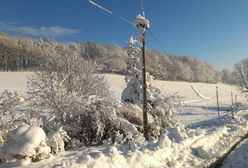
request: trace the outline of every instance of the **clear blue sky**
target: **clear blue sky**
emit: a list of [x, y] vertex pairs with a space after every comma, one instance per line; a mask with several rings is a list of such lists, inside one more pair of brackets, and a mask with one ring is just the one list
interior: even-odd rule
[[[248, 0], [144, 0], [146, 15], [151, 23], [151, 30], [160, 40], [164, 48], [168, 53], [182, 56], [185, 55], [191, 55], [208, 62], [213, 65], [218, 69], [228, 68], [231, 69], [233, 64], [248, 56]], [[124, 46], [130, 35], [136, 35], [136, 30], [129, 25], [123, 22], [117, 18], [89, 4], [87, 0], [0, 0], [0, 30], [9, 34], [25, 34], [32, 37], [47, 36], [51, 36], [60, 41], [95, 41], [104, 44], [115, 43]], [[140, 11], [140, 0], [97, 0], [97, 2], [111, 9], [120, 15], [132, 21]], [[147, 40], [147, 48], [161, 50], [155, 41], [148, 35]]]

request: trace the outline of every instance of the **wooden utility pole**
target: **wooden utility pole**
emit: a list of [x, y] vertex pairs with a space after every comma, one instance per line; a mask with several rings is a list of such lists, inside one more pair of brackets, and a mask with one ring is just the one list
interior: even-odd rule
[[143, 126], [144, 136], [147, 141], [149, 140], [149, 136], [148, 135], [149, 131], [148, 120], [148, 115], [147, 98], [147, 91], [146, 74], [146, 62], [145, 45], [145, 33], [146, 31], [149, 27], [149, 22], [144, 16], [138, 15], [136, 18], [135, 23], [136, 27], [137, 27], [139, 32], [139, 36], [138, 40], [141, 46], [142, 54], [141, 60], [142, 64], [142, 80], [143, 98]]
[[232, 102], [231, 107], [232, 113], [232, 117], [234, 120], [234, 109], [233, 96], [233, 92], [231, 92], [231, 104]]
[[147, 105], [147, 94], [146, 89], [147, 91], [146, 76], [146, 62], [145, 45], [145, 32], [143, 32], [142, 49], [142, 76], [143, 82], [142, 80], [143, 88], [143, 116], [144, 136], [147, 141], [149, 139], [148, 135], [149, 129], [148, 125], [148, 121], [147, 110], [148, 112]]
[[217, 101], [218, 115], [219, 119], [220, 118], [220, 114], [219, 105], [219, 101], [218, 90], [218, 86], [216, 86], [216, 95]]
[[147, 91], [146, 78], [146, 64], [145, 45], [145, 32], [149, 27], [149, 22], [145, 17], [144, 6], [144, 2], [141, 0], [141, 6], [142, 14], [144, 15], [139, 15], [137, 16], [135, 21], [133, 22], [131, 22], [124, 18], [120, 16], [98, 4], [92, 0], [89, 0], [89, 4], [90, 3], [95, 6], [106, 12], [111, 14], [117, 17], [123, 21], [130, 24], [138, 29], [139, 33], [138, 41], [142, 48], [142, 76], [143, 98], [143, 120], [144, 132], [144, 136], [146, 140], [149, 140], [148, 134], [149, 130], [148, 121], [148, 117], [147, 112], [148, 114], [147, 103], [147, 94], [146, 89]]

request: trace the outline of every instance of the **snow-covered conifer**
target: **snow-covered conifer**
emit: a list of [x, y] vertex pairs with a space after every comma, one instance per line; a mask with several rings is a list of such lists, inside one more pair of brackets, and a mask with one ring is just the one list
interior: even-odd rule
[[[152, 85], [153, 77], [148, 73], [146, 74], [147, 78], [147, 91], [146, 89], [147, 95], [147, 100], [150, 119], [148, 119], [151, 127], [155, 127], [158, 125], [163, 128], [167, 127], [170, 122], [174, 120], [174, 117], [178, 110], [178, 105], [180, 102], [176, 95], [170, 96], [163, 95], [160, 90]], [[128, 53], [129, 57], [127, 63], [127, 73], [125, 78], [127, 83], [127, 87], [123, 90], [122, 95], [122, 101], [125, 103], [129, 103], [139, 105], [137, 106], [142, 107], [143, 103], [142, 75], [140, 68], [137, 63], [140, 60], [141, 56], [140, 48], [136, 46], [137, 41], [131, 37], [129, 41], [129, 46]]]

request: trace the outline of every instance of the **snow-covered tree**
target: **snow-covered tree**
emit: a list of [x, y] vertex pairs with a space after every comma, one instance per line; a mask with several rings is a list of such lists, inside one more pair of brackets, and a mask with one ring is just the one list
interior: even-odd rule
[[[147, 73], [147, 97], [148, 109], [150, 117], [149, 121], [151, 126], [152, 127], [156, 125], [165, 128], [173, 120], [176, 113], [178, 109], [179, 100], [177, 96], [166, 96], [162, 94], [160, 90], [152, 85], [153, 77]], [[143, 102], [143, 95], [141, 70], [137, 67], [137, 63], [140, 59], [141, 55], [139, 47], [136, 47], [136, 40], [131, 37], [129, 41], [129, 45], [128, 54], [129, 56], [127, 65], [127, 73], [125, 78], [127, 83], [127, 87], [123, 90], [122, 95], [122, 101], [127, 103], [135, 104], [142, 108]]]
[[234, 82], [238, 87], [242, 93], [244, 93], [247, 98], [248, 96], [248, 59], [243, 59], [245, 60], [241, 60], [239, 63], [235, 64], [233, 74]]
[[233, 84], [234, 82], [233, 75], [231, 71], [227, 69], [225, 69], [221, 71], [221, 81], [226, 84]]

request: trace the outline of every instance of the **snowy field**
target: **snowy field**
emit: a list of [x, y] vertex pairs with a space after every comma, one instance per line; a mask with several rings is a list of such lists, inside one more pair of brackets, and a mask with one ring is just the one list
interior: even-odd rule
[[[179, 124], [177, 129], [168, 129], [168, 137], [164, 136], [160, 137], [159, 141], [142, 144], [136, 144], [127, 151], [123, 151], [114, 146], [106, 144], [100, 147], [83, 148], [77, 151], [69, 151], [59, 156], [54, 156], [47, 160], [43, 160], [37, 163], [33, 163], [26, 167], [104, 167], [124, 167], [172, 167], [176, 168], [183, 167], [187, 168], [194, 167], [204, 167], [215, 161], [220, 156], [226, 152], [231, 145], [238, 141], [240, 137], [244, 135], [248, 130], [247, 117], [247, 110], [240, 110], [235, 111], [236, 117], [235, 121], [230, 119], [231, 92], [237, 96], [237, 101], [244, 102], [244, 99], [235, 87], [222, 84], [208, 84], [198, 83], [178, 82], [160, 81], [156, 80], [153, 84], [157, 87], [165, 94], [176, 94], [183, 97], [184, 103], [182, 113], [178, 114], [178, 118], [187, 128], [183, 130], [183, 125]], [[15, 89], [20, 90], [25, 93], [26, 89], [25, 85], [28, 77], [32, 74], [28, 72], [14, 72], [6, 73], [0, 72], [0, 91], [7, 89], [13, 90]], [[233, 153], [228, 160], [225, 167], [231, 166], [234, 167], [240, 167], [247, 166], [246, 159], [248, 158], [247, 145], [247, 141], [239, 146], [238, 150]], [[120, 100], [121, 94], [126, 85], [124, 80], [124, 76], [116, 75], [106, 75], [106, 77], [114, 97]], [[221, 118], [218, 119], [218, 115], [216, 101], [216, 85], [219, 89], [219, 100], [220, 104]], [[241, 156], [237, 157], [235, 156], [241, 153]]]
[[[186, 125], [193, 123], [215, 118], [218, 116], [216, 94], [216, 85], [218, 87], [220, 110], [221, 115], [224, 115], [231, 105], [231, 91], [234, 95], [237, 95], [237, 101], [244, 102], [244, 98], [242, 94], [238, 90], [236, 87], [219, 83], [217, 84], [193, 83], [185, 82], [181, 82], [163, 81], [155, 80], [154, 85], [158, 88], [165, 94], [173, 95], [176, 94], [183, 97], [185, 103], [183, 107], [183, 113], [178, 116], [179, 120]], [[110, 88], [115, 98], [120, 99], [122, 90], [124, 89], [126, 85], [124, 80], [124, 76], [116, 75], [106, 75], [107, 79], [110, 84]], [[210, 99], [203, 99], [197, 95], [191, 87], [192, 86], [199, 91], [199, 93], [205, 97], [207, 97]], [[235, 96], [234, 97], [235, 102]]]
[[0, 92], [1, 92], [6, 89], [10, 90], [14, 90], [16, 89], [25, 92], [27, 79], [28, 76], [31, 76], [32, 73], [30, 72], [0, 72]]
[[[163, 81], [155, 80], [154, 85], [161, 90], [164, 94], [168, 94], [172, 95], [176, 94], [183, 97], [185, 101], [183, 108], [183, 113], [178, 116], [179, 120], [186, 125], [193, 123], [215, 118], [218, 116], [217, 106], [216, 99], [216, 86], [218, 86], [219, 94], [220, 114], [224, 115], [231, 105], [231, 92], [233, 92], [235, 102], [235, 95], [237, 95], [237, 101], [245, 102], [243, 96], [238, 92], [237, 88], [229, 85], [221, 84], [190, 83], [186, 82], [181, 82]], [[6, 89], [12, 90], [16, 89], [26, 93], [26, 86], [27, 78], [33, 74], [30, 72], [10, 72], [8, 73], [4, 72], [0, 72], [0, 92]], [[120, 100], [122, 91], [126, 86], [124, 76], [119, 75], [107, 74], [106, 77], [109, 83], [112, 94], [116, 99]], [[201, 95], [210, 99], [203, 99], [197, 95], [195, 91], [190, 87], [192, 86], [198, 90]]]

